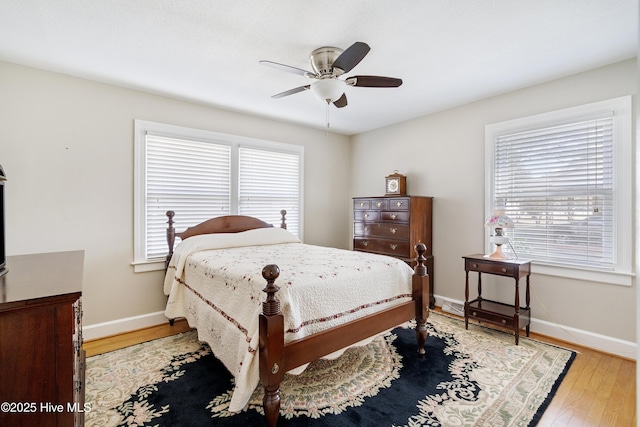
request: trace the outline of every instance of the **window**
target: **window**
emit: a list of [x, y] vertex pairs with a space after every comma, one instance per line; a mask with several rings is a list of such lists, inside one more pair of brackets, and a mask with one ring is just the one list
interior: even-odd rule
[[[627, 285], [631, 285], [631, 209], [631, 97], [624, 97], [521, 119], [489, 125], [486, 129], [486, 204], [487, 216], [496, 207], [504, 208], [506, 214], [514, 220], [515, 228], [507, 231], [511, 238], [510, 244], [502, 246], [504, 251], [534, 261], [535, 272]], [[491, 243], [487, 237], [487, 251]]]
[[287, 230], [299, 236], [300, 209], [298, 208], [300, 197], [300, 155], [296, 153], [269, 151], [263, 149], [249, 148], [240, 146], [239, 151], [238, 213], [259, 218], [274, 225], [279, 226], [281, 219], [280, 211], [283, 209], [287, 210]]
[[175, 210], [178, 231], [213, 217], [232, 214], [255, 216], [278, 227], [281, 219], [280, 210], [286, 209], [288, 230], [301, 237], [302, 181], [303, 147], [292, 145], [136, 120], [135, 125], [135, 189], [134, 264], [136, 272], [161, 269], [167, 252], [166, 230], [167, 224], [166, 210]]

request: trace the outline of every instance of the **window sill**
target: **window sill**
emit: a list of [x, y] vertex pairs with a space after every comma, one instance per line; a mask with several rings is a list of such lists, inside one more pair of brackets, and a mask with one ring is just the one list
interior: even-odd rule
[[578, 280], [587, 281], [610, 284], [622, 286], [632, 286], [632, 281], [636, 274], [629, 272], [624, 272], [604, 271], [585, 269], [567, 267], [540, 263], [541, 262], [532, 262], [532, 273], [551, 276], [567, 278]]
[[134, 269], [134, 273], [141, 273], [154, 271], [165, 270], [165, 260], [156, 260], [152, 261], [132, 262], [131, 264]]

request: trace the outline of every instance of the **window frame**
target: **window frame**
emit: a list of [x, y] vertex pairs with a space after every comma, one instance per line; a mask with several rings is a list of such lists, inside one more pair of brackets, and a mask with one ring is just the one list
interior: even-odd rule
[[[632, 102], [631, 95], [625, 96], [531, 116], [485, 125], [485, 218], [493, 212], [494, 206], [495, 144], [496, 138], [500, 136], [542, 128], [569, 124], [607, 112], [613, 112], [614, 118], [613, 130], [614, 168], [614, 212], [613, 216], [614, 226], [614, 264], [613, 271], [551, 264], [547, 262], [532, 260], [532, 273], [627, 286], [631, 286], [634, 275], [632, 267], [633, 242], [632, 213]], [[486, 253], [490, 253], [492, 246], [488, 229], [484, 241]]]
[[[300, 160], [299, 171], [299, 198], [298, 202], [299, 216], [298, 220], [299, 238], [303, 241], [304, 219], [304, 146], [235, 135], [142, 120], [134, 120], [134, 253], [134, 259], [132, 263], [135, 272], [141, 272], [161, 270], [165, 268], [165, 259], [147, 259], [145, 254], [146, 226], [146, 135], [150, 133], [157, 136], [206, 142], [231, 146], [231, 214], [237, 214], [239, 206], [239, 148], [248, 148], [260, 150], [294, 154], [298, 155]], [[178, 230], [183, 230], [186, 226], [178, 226]]]

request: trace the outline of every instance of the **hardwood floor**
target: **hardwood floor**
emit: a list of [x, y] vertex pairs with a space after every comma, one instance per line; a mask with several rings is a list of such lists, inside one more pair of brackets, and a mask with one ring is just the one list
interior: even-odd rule
[[84, 343], [83, 347], [86, 352], [86, 357], [89, 357], [133, 345], [172, 335], [187, 331], [191, 329], [185, 320], [176, 320], [173, 326], [167, 323], [125, 333], [98, 339], [93, 340], [89, 340]]
[[576, 358], [537, 426], [592, 426], [633, 427], [637, 425], [636, 400], [636, 362], [616, 356], [531, 333], [531, 338], [577, 351]]
[[[537, 426], [587, 426], [632, 427], [637, 425], [636, 398], [636, 362], [557, 340], [531, 332], [531, 338], [577, 351], [576, 358]], [[190, 329], [185, 321], [176, 321], [174, 325], [165, 324], [87, 342], [83, 345], [88, 357], [143, 342], [183, 332]]]

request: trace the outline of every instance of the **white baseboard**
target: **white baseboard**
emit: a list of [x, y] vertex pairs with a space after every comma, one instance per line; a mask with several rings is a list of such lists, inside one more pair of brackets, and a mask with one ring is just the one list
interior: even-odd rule
[[168, 322], [168, 320], [162, 311], [142, 315], [120, 319], [112, 321], [96, 324], [83, 326], [82, 331], [84, 340], [90, 340], [109, 336], [148, 327]]
[[[532, 318], [531, 323], [530, 330], [534, 332], [578, 345], [589, 348], [616, 355], [629, 359], [636, 360], [637, 354], [637, 345], [636, 343], [615, 338], [549, 322], [538, 319]], [[436, 295], [436, 305], [442, 307], [445, 312], [444, 307], [452, 307], [455, 309], [460, 306], [464, 307], [464, 301], [441, 297]]]
[[457, 303], [450, 300], [444, 300], [442, 304], [440, 305], [443, 311], [449, 313], [459, 316], [464, 316], [464, 304]]

